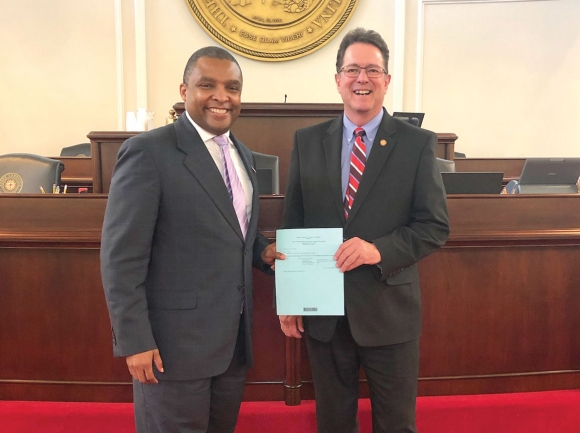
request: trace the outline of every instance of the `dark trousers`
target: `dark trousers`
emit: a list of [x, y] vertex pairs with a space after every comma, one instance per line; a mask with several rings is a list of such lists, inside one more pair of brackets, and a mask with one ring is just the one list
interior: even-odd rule
[[218, 376], [189, 381], [161, 381], [157, 384], [145, 385], [133, 380], [136, 433], [233, 433], [240, 408], [247, 369], [245, 359], [243, 320], [241, 320], [237, 341], [232, 360], [227, 370]]
[[418, 377], [419, 351], [419, 339], [395, 345], [372, 347], [362, 347], [356, 344], [351, 334], [347, 318], [342, 316], [338, 321], [337, 328], [330, 342], [324, 343], [307, 336], [307, 344], [311, 365], [315, 392], [318, 433], [359, 433], [357, 418], [359, 382], [359, 374], [361, 365], [368, 380], [371, 401], [373, 433], [416, 433], [415, 415]]

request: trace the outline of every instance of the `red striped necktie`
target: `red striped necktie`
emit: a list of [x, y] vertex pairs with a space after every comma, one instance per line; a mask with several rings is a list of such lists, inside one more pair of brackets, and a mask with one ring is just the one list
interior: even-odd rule
[[366, 164], [366, 146], [362, 138], [365, 134], [364, 129], [359, 127], [355, 129], [354, 133], [355, 137], [355, 142], [352, 151], [350, 161], [350, 170], [348, 187], [347, 188], [344, 202], [345, 216], [348, 220], [349, 213], [352, 207]]

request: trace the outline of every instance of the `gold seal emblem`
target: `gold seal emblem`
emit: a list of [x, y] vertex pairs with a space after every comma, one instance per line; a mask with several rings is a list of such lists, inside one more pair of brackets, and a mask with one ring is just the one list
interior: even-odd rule
[[23, 186], [23, 180], [21, 176], [15, 173], [8, 173], [0, 177], [0, 193], [18, 193], [22, 190]]
[[195, 18], [214, 39], [223, 45], [244, 56], [258, 60], [271, 61], [283, 61], [301, 57], [325, 45], [338, 33], [351, 16], [359, 0], [185, 0]]

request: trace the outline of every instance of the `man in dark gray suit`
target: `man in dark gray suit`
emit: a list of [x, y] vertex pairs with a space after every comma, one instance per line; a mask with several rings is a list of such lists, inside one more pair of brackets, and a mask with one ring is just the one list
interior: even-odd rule
[[300, 338], [305, 329], [315, 389], [318, 429], [319, 433], [353, 433], [359, 431], [356, 419], [360, 366], [364, 369], [369, 383], [374, 433], [416, 432], [415, 419], [421, 321], [421, 307], [417, 262], [444, 244], [449, 232], [446, 198], [435, 157], [436, 135], [390, 116], [382, 106], [389, 83], [387, 45], [378, 33], [358, 28], [348, 33], [341, 42], [336, 63], [336, 84], [344, 103], [344, 114], [341, 118], [297, 131], [290, 166], [283, 221], [283, 228], [308, 228], [343, 227], [345, 240], [334, 257], [344, 277], [345, 317], [308, 317], [280, 316], [282, 330], [287, 336]]
[[103, 229], [101, 253], [102, 278], [111, 320], [115, 356], [125, 357], [133, 380], [137, 433], [186, 432], [233, 433], [241, 401], [247, 366], [252, 364], [251, 336], [252, 316], [252, 265], [266, 271], [279, 255], [258, 230], [258, 189], [251, 151], [228, 132], [241, 111], [242, 70], [232, 55], [220, 47], [206, 47], [195, 52], [187, 63], [180, 91], [186, 110], [175, 123], [132, 137], [121, 146], [112, 180]]

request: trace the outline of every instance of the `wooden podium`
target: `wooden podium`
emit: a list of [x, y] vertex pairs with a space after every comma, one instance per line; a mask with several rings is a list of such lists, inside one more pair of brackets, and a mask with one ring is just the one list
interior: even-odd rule
[[[232, 133], [252, 150], [259, 152], [278, 156], [280, 167], [280, 192], [285, 191], [295, 130], [339, 117], [342, 113], [342, 104], [286, 104], [244, 103], [242, 107], [240, 116], [232, 127]], [[127, 132], [95, 131], [87, 135], [91, 142], [94, 181], [92, 190], [96, 193], [108, 193], [113, 170], [119, 148], [124, 141], [139, 132]], [[440, 133], [438, 137], [436, 155], [441, 158], [453, 160], [454, 144], [457, 139], [456, 135], [452, 133]], [[176, 103], [173, 108], [179, 115], [184, 111], [183, 103]]]

